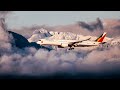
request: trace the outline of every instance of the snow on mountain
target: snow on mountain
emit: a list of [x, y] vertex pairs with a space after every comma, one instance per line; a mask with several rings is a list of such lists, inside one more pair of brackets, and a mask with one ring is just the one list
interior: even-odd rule
[[42, 28], [34, 31], [32, 36], [27, 40], [30, 42], [35, 42], [42, 38], [48, 37], [52, 35], [45, 29]]
[[[43, 29], [36, 30], [34, 31], [32, 36], [27, 40], [30, 42], [36, 42], [40, 39], [43, 38], [47, 38], [55, 40], [53, 39], [61, 40], [59, 39], [68, 40], [82, 40], [87, 39], [91, 37], [90, 41], [91, 40], [94, 40], [98, 38], [99, 37], [93, 36], [89, 36], [91, 35], [87, 36], [79, 34], [77, 34], [69, 32], [62, 32], [50, 31], [46, 31], [48, 30], [41, 28]], [[110, 40], [110, 38], [106, 37], [105, 41]]]

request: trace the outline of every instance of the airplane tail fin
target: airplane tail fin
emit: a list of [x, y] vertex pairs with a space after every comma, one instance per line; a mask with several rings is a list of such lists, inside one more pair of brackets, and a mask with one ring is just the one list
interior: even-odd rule
[[97, 42], [103, 42], [104, 39], [106, 35], [106, 32], [104, 32], [100, 37], [95, 40]]

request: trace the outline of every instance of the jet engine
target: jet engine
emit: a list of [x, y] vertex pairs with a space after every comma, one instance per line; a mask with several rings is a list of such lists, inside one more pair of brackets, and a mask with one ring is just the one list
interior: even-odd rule
[[68, 44], [63, 44], [63, 43], [59, 46], [57, 47], [59, 48], [63, 48], [68, 47]]

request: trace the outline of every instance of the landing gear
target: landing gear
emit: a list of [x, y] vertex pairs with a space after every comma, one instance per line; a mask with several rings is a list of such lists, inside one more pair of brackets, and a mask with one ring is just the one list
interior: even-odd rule
[[67, 50], [72, 50], [75, 49], [71, 47]]

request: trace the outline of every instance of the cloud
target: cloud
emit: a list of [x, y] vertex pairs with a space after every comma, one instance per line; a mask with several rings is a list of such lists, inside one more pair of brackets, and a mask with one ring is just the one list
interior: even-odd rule
[[14, 12], [10, 11], [0, 11], [0, 18], [5, 18], [12, 13]]
[[[36, 49], [31, 47], [32, 48], [26, 48], [23, 50], [21, 50], [17, 49], [17, 52], [13, 50], [15, 48], [10, 48], [12, 49], [10, 53], [6, 51], [7, 52], [2, 52], [4, 53], [0, 58], [0, 73], [4, 73], [16, 75], [23, 75], [34, 76], [51, 75], [55, 75], [53, 74], [62, 72], [74, 74], [82, 71], [87, 72], [101, 72], [105, 70], [105, 69], [110, 70], [112, 69], [110, 68], [106, 67], [108, 66], [111, 66], [112, 68], [113, 66], [112, 71], [113, 71], [117, 68], [113, 68], [114, 65], [116, 62], [119, 67], [120, 63], [120, 55], [119, 53], [120, 49], [119, 47], [109, 48], [111, 49], [100, 51], [102, 50], [97, 50], [97, 49], [90, 52], [88, 51], [86, 51], [86, 53], [81, 52], [83, 51], [70, 51], [66, 52], [66, 50], [59, 51], [55, 51], [55, 50], [49, 52], [41, 49], [37, 50]], [[113, 64], [110, 64], [111, 63]]]

